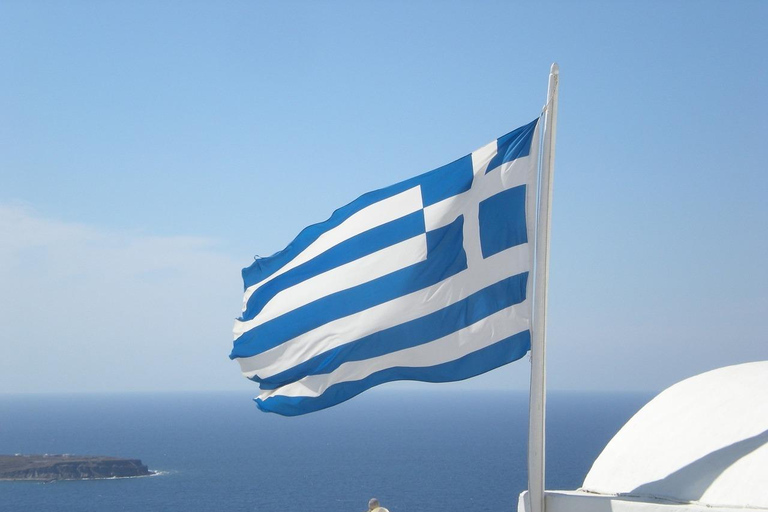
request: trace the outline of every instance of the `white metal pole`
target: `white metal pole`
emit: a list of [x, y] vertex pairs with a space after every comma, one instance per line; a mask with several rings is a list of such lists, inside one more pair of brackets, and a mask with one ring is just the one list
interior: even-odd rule
[[528, 490], [531, 512], [545, 512], [545, 420], [546, 398], [546, 331], [548, 266], [549, 262], [552, 186], [554, 168], [559, 78], [559, 68], [557, 63], [552, 63], [549, 79], [547, 101], [545, 108], [541, 172], [539, 190], [539, 200], [536, 227], [534, 292], [531, 352], [531, 375], [529, 413], [528, 482]]

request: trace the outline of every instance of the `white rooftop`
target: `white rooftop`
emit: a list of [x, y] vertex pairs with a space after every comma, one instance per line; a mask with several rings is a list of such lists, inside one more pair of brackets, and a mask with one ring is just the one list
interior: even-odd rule
[[[548, 491], [545, 499], [547, 512], [572, 512], [592, 510], [641, 510], [681, 508], [690, 511], [702, 509], [768, 509], [768, 360], [721, 368], [685, 380], [668, 388], [642, 408], [614, 437], [594, 463], [579, 491]], [[522, 494], [520, 510], [529, 510]]]

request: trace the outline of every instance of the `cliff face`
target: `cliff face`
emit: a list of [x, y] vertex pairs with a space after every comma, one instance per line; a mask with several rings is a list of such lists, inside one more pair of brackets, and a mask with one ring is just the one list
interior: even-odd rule
[[153, 474], [148, 469], [139, 459], [124, 459], [111, 457], [89, 456], [55, 455], [0, 455], [0, 479], [7, 480], [40, 480], [44, 481], [59, 480], [71, 480], [122, 477], [143, 476]]

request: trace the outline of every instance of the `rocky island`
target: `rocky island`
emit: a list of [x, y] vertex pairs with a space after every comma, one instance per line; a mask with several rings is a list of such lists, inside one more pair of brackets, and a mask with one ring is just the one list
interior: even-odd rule
[[19, 480], [42, 481], [96, 479], [145, 476], [153, 474], [139, 459], [129, 459], [101, 456], [79, 456], [66, 454], [60, 455], [20, 455], [0, 455], [0, 480]]

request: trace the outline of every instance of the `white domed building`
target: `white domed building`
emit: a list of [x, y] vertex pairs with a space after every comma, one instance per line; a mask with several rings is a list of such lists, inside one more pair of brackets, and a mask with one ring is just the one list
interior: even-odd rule
[[[690, 378], [668, 388], [642, 408], [612, 439], [594, 463], [581, 488], [575, 491], [545, 491], [545, 512], [648, 512], [768, 510], [768, 360], [725, 367]], [[520, 498], [518, 512], [530, 512], [525, 491]]]

